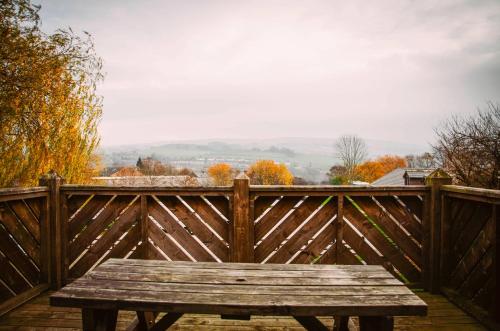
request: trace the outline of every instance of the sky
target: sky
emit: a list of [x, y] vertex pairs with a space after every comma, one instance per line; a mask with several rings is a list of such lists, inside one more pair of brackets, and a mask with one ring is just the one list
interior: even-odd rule
[[97, 90], [104, 98], [103, 116], [99, 128], [103, 146], [146, 143], [190, 139], [305, 137], [334, 138], [343, 134], [356, 134], [365, 138], [426, 145], [434, 140], [434, 129], [452, 114], [471, 114], [491, 101], [500, 104], [500, 0], [448, 1], [313, 1], [292, 0], [232, 1], [192, 0], [167, 1], [87, 0], [83, 1], [41, 0], [42, 29], [47, 32], [70, 26], [75, 32], [89, 31], [94, 38], [97, 52], [103, 59], [106, 78]]

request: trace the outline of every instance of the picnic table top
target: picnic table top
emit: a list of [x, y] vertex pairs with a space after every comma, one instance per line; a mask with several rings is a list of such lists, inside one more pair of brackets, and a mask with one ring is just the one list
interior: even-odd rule
[[381, 266], [363, 265], [309, 265], [199, 262], [181, 262], [123, 259], [110, 259], [52, 295], [50, 299], [51, 305], [71, 307], [185, 313], [231, 314], [250, 315], [336, 316], [382, 316], [426, 315], [428, 305]]

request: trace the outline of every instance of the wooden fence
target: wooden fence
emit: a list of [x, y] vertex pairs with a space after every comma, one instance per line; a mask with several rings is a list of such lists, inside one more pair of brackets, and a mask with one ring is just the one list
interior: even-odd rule
[[499, 247], [498, 243], [500, 218], [498, 211], [500, 204], [500, 191], [496, 191], [454, 186], [442, 186], [442, 238], [441, 245], [442, 249], [441, 272], [441, 289], [450, 299], [493, 329], [500, 328], [487, 317], [495, 316], [498, 322], [500, 318], [500, 309], [497, 264], [497, 256], [499, 256]]
[[[330, 186], [250, 186], [247, 178], [238, 178], [231, 187], [145, 188], [66, 185], [56, 175], [43, 179], [44, 188], [0, 190], [0, 260], [9, 267], [0, 269], [0, 314], [44, 290], [49, 286], [55, 289], [76, 278], [111, 257], [195, 261], [277, 263], [380, 264], [408, 285], [436, 292], [442, 290], [454, 300], [463, 299], [467, 310], [486, 317], [493, 312], [494, 302], [489, 292], [496, 291], [496, 241], [498, 214], [496, 210], [500, 197], [499, 191], [480, 191], [449, 186], [450, 179], [440, 171], [429, 178], [428, 186], [376, 187]], [[7, 268], [13, 268], [20, 275], [13, 278]]]
[[49, 242], [48, 237], [49, 233], [47, 217], [47, 209], [48, 191], [47, 187], [35, 187], [27, 189], [6, 189], [0, 190], [0, 315], [17, 305], [34, 296], [48, 289], [49, 269]]

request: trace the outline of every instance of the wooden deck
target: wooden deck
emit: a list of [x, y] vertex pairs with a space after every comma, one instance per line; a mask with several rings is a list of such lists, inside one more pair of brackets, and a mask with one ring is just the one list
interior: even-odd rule
[[[81, 330], [81, 315], [79, 310], [71, 308], [50, 307], [48, 298], [50, 293], [45, 293], [0, 318], [0, 330], [49, 330], [58, 331]], [[428, 317], [395, 317], [395, 330], [417, 330], [421, 331], [428, 330], [486, 330], [476, 321], [440, 295], [432, 295], [425, 292], [416, 293], [429, 305]], [[258, 330], [262, 331], [281, 330], [304, 330], [293, 318], [259, 317], [254, 317], [249, 321], [221, 320], [217, 315], [186, 315], [170, 328], [174, 330]], [[120, 312], [118, 322], [118, 330], [124, 330], [135, 316], [130, 312]], [[328, 326], [332, 327], [332, 319], [326, 318], [321, 320]]]

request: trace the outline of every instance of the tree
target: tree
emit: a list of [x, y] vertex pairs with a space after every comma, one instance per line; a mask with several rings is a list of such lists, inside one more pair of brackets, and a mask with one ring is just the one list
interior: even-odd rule
[[35, 185], [40, 175], [54, 169], [69, 182], [77, 183], [87, 181], [98, 172], [95, 167], [99, 163], [95, 152], [99, 142], [97, 126], [102, 114], [102, 98], [96, 94], [96, 86], [103, 79], [101, 60], [96, 54], [90, 34], [83, 38], [68, 30], [60, 30], [48, 36], [40, 30], [39, 6], [32, 5], [29, 0], [0, 0], [0, 186]]
[[333, 166], [332, 166], [327, 174], [327, 175], [329, 179], [329, 183], [333, 185], [341, 185], [346, 184], [348, 183], [346, 175], [346, 171], [347, 172], [345, 167], [341, 165], [335, 165]]
[[249, 177], [252, 184], [261, 185], [292, 185], [294, 176], [292, 174], [288, 169], [285, 164], [279, 164], [271, 160], [258, 160], [248, 168], [247, 174]]
[[486, 110], [478, 110], [473, 116], [453, 116], [435, 130], [438, 139], [433, 148], [437, 161], [443, 169], [452, 175], [458, 184], [496, 189], [500, 189], [500, 109], [500, 105], [489, 102]]
[[231, 185], [233, 179], [235, 174], [235, 170], [229, 164], [225, 163], [218, 163], [214, 164], [208, 168], [207, 172], [209, 176], [213, 182], [215, 186], [224, 186]]
[[405, 157], [409, 168], [436, 168], [436, 161], [434, 155], [428, 152], [426, 152], [419, 155], [415, 155], [411, 154]]
[[367, 148], [365, 143], [362, 139], [357, 136], [353, 135], [344, 135], [337, 140], [335, 144], [335, 148], [337, 156], [341, 161], [342, 165], [345, 169], [345, 179], [347, 183], [351, 183], [356, 179], [355, 176], [356, 167], [366, 158], [367, 154]]
[[406, 167], [407, 165], [406, 159], [402, 157], [394, 155], [384, 155], [373, 160], [369, 160], [360, 164], [356, 168], [356, 177], [364, 181], [368, 182], [372, 182], [390, 172], [398, 168]]
[[139, 169], [143, 168], [144, 166], [142, 162], [142, 161], [141, 157], [139, 157], [136, 163], [136, 167]]

